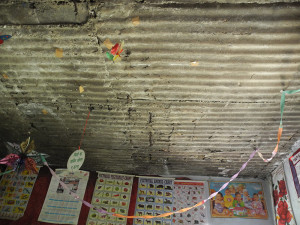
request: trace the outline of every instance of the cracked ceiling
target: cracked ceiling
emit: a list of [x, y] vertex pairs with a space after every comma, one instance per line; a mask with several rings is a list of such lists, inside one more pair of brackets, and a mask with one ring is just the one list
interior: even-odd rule
[[[81, 148], [86, 151], [86, 160], [82, 169], [136, 174], [229, 176], [234, 174], [248, 157], [254, 148], [258, 147], [268, 158], [275, 147], [280, 116], [280, 90], [300, 89], [300, 3], [292, 1], [213, 1], [180, 0], [128, 1], [66, 1], [6, 1], [0, 2], [0, 33], [13, 35], [0, 46], [1, 57], [0, 104], [0, 147], [4, 150], [3, 141], [20, 142], [31, 136], [36, 142], [37, 150], [51, 155], [48, 161], [55, 167], [65, 167], [69, 154], [78, 148], [88, 111], [92, 109]], [[243, 177], [266, 177], [289, 153], [294, 142], [299, 139], [300, 93], [287, 96], [283, 122], [284, 128], [278, 154], [271, 163], [264, 163], [257, 155], [242, 173]], [[113, 63], [104, 57], [107, 49], [102, 42], [109, 38], [113, 43], [124, 41], [125, 45], [121, 63]], [[63, 48], [63, 58], [54, 57], [56, 48]], [[140, 23], [134, 25], [131, 20], [139, 16]], [[79, 93], [79, 86], [84, 87], [84, 92]]]

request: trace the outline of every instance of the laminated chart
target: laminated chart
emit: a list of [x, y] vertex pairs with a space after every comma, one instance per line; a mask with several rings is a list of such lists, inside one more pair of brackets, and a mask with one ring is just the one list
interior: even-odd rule
[[[135, 216], [141, 216], [145, 215], [156, 216], [172, 211], [173, 197], [174, 179], [168, 178], [139, 177], [138, 191], [137, 196], [135, 210]], [[149, 219], [145, 219], [139, 218], [134, 219], [134, 225], [172, 225], [172, 219], [171, 215], [166, 217]]]
[[[32, 173], [27, 170], [23, 170], [20, 174], [13, 172], [3, 175], [0, 184], [0, 218], [7, 219], [16, 220], [23, 216], [25, 211], [37, 177], [37, 174]], [[7, 167], [6, 171], [7, 171], [12, 169]]]
[[[112, 213], [116, 213], [124, 215], [128, 215], [128, 212], [130, 200], [133, 181], [134, 175], [127, 175], [110, 173], [98, 172], [98, 178], [96, 182], [92, 200], [92, 204], [96, 207]], [[89, 214], [87, 221], [87, 225], [126, 225], [128, 219], [124, 218], [115, 217], [108, 214], [103, 214], [96, 211], [97, 210], [90, 209]]]
[[[200, 202], [206, 198], [208, 194], [208, 189], [207, 182], [197, 181], [177, 181], [177, 179], [174, 183], [174, 194], [173, 211], [177, 211], [183, 208], [190, 207]], [[189, 224], [193, 225], [200, 224], [207, 224], [207, 212], [203, 204], [202, 205], [184, 213], [173, 214], [173, 225], [178, 225]]]
[[[46, 197], [40, 214], [38, 220], [43, 222], [63, 224], [78, 224], [78, 220], [82, 205], [81, 201], [75, 199], [68, 191], [64, 189], [56, 178], [52, 177]], [[68, 186], [72, 192], [76, 193], [83, 200], [89, 176], [89, 172], [83, 171], [70, 172], [66, 169], [57, 169], [56, 174], [61, 178], [59, 179]]]

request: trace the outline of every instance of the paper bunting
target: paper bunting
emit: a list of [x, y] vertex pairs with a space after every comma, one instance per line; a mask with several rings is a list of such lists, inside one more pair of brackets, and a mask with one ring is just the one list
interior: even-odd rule
[[4, 41], [9, 39], [13, 36], [9, 35], [4, 35], [0, 36], [0, 44], [3, 44]]

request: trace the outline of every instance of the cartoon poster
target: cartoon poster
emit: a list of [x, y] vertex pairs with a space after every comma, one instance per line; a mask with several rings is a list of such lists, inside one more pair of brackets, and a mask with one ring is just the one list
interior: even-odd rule
[[[133, 181], [133, 175], [128, 175], [99, 172], [98, 173], [98, 179], [97, 179], [93, 195], [92, 202], [93, 205], [104, 210], [112, 213], [116, 213], [124, 215], [128, 215], [131, 193]], [[91, 225], [126, 225], [128, 219], [124, 218], [115, 217], [107, 214], [102, 214], [96, 211], [97, 210], [90, 209], [88, 218], [86, 224]]]
[[[174, 194], [173, 211], [177, 211], [183, 208], [190, 207], [202, 201], [207, 197], [205, 193], [208, 193], [207, 188], [207, 182], [197, 181], [179, 181], [175, 180], [174, 185]], [[173, 214], [173, 219], [172, 221], [174, 225], [178, 225], [189, 224], [193, 225], [200, 224], [207, 224], [207, 214], [206, 209], [204, 205], [197, 207], [188, 211], [184, 213], [177, 214]]]
[[[25, 169], [20, 175], [14, 172], [3, 175], [0, 184], [0, 218], [7, 219], [16, 220], [23, 216], [25, 211], [36, 180], [37, 174], [32, 173]], [[11, 170], [8, 167], [7, 170]]]
[[[262, 219], [268, 219], [268, 214], [264, 195], [263, 191], [262, 184], [257, 182], [231, 182], [226, 189], [218, 193], [211, 201], [211, 217], [241, 218]], [[210, 182], [210, 192], [211, 194], [220, 189], [225, 182]]]
[[295, 225], [296, 225], [296, 223], [294, 219], [292, 210], [288, 193], [285, 179], [284, 170], [283, 164], [281, 164], [276, 170], [272, 172], [273, 192], [273, 196], [275, 211], [275, 218], [278, 225], [284, 224]]
[[[38, 220], [43, 222], [63, 224], [78, 224], [78, 220], [79, 216], [81, 210], [82, 202], [76, 199], [70, 195], [68, 191], [63, 188], [55, 177], [52, 177], [45, 200], [40, 214]], [[82, 200], [85, 193], [87, 183], [89, 176], [89, 172], [83, 171], [70, 172], [65, 169], [57, 169], [56, 173], [60, 178], [60, 180], [66, 184], [70, 188], [72, 192], [76, 193]]]
[[300, 198], [300, 148], [289, 158], [289, 162], [293, 179], [294, 183], [298, 198]]
[[[135, 216], [141, 216], [145, 215], [156, 216], [172, 211], [173, 203], [173, 199], [174, 179], [168, 178], [139, 177], [138, 191], [137, 196], [135, 211]], [[172, 216], [167, 217], [148, 219], [135, 218], [133, 224], [136, 225], [172, 225]]]

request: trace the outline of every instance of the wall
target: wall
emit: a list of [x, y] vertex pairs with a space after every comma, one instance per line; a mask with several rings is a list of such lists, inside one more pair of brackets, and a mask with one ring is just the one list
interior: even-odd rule
[[293, 214], [297, 224], [300, 224], [300, 198], [298, 198], [294, 184], [294, 183], [290, 167], [288, 160], [288, 158], [284, 160], [283, 165], [284, 163], [284, 168], [286, 179], [286, 181], [288, 188], [290, 199], [293, 210]]
[[[210, 206], [209, 202], [205, 203], [206, 208], [207, 206], [208, 218], [208, 224], [211, 225], [225, 224], [236, 225], [251, 225], [255, 224], [264, 225], [275, 225], [273, 206], [273, 199], [271, 193], [271, 183], [268, 181], [257, 179], [237, 179], [234, 181], [255, 182], [262, 182], [263, 186], [264, 195], [265, 195], [268, 212], [268, 216], [269, 215], [267, 220], [255, 219], [225, 218], [211, 218], [210, 215]], [[214, 177], [196, 176], [189, 176], [187, 177], [193, 180], [208, 181], [224, 181], [224, 182], [229, 180], [229, 178]], [[168, 176], [171, 177], [180, 177], [178, 176]], [[205, 194], [208, 196], [209, 192]], [[166, 177], [165, 174], [164, 177]]]

